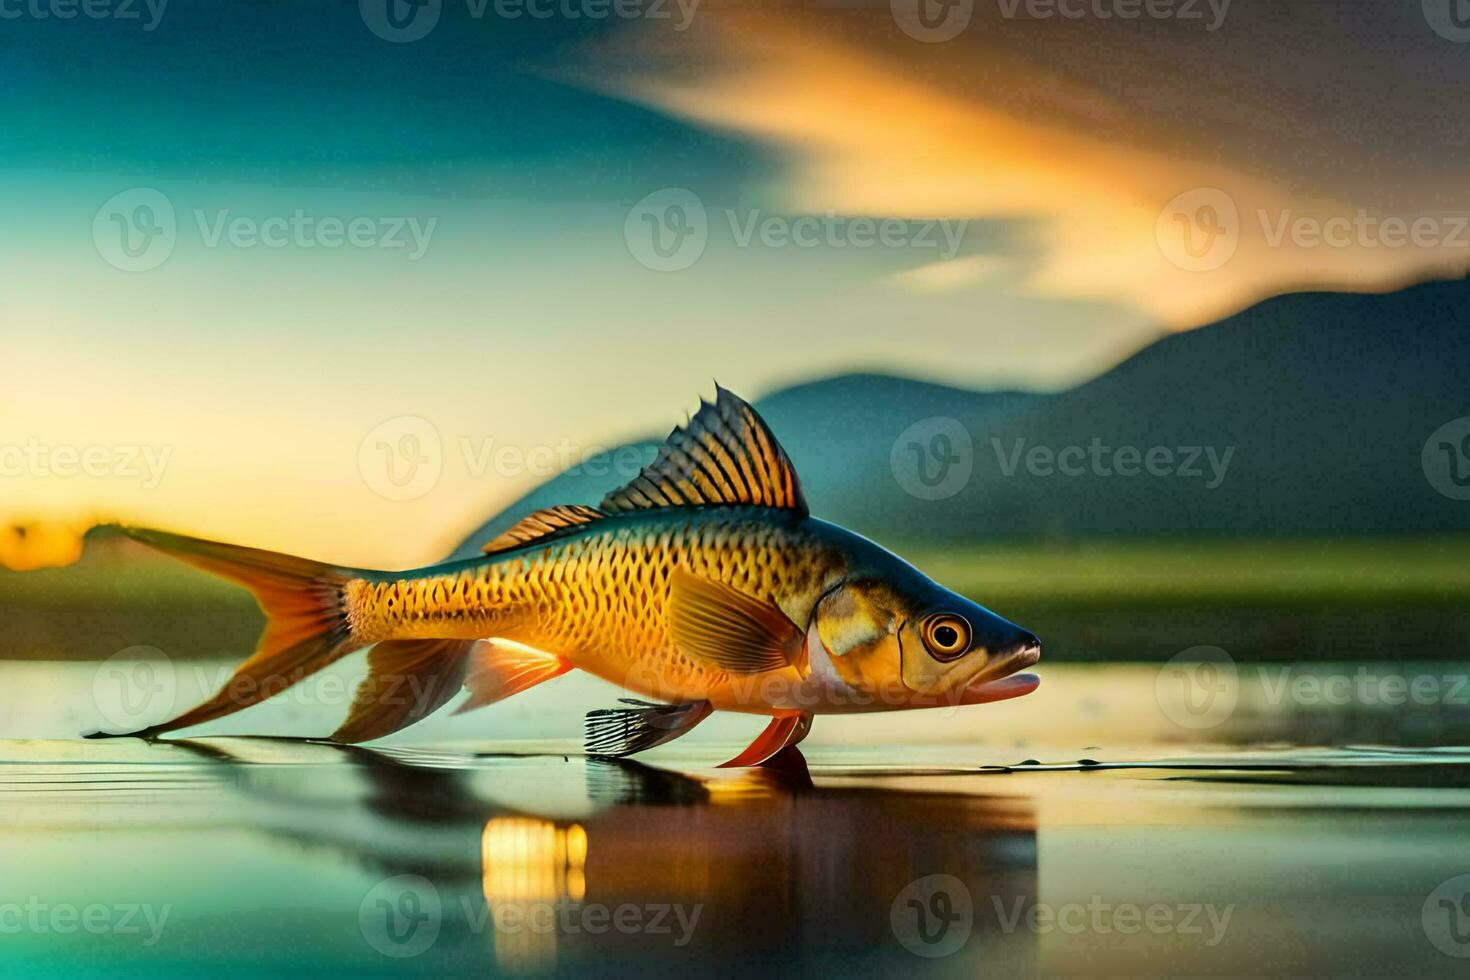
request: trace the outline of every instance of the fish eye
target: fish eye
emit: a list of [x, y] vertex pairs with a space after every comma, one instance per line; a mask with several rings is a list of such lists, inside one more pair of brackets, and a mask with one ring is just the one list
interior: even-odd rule
[[921, 625], [921, 638], [929, 653], [936, 659], [942, 661], [953, 660], [967, 652], [970, 646], [972, 635], [970, 625], [963, 617], [953, 614], [936, 614], [926, 619]]

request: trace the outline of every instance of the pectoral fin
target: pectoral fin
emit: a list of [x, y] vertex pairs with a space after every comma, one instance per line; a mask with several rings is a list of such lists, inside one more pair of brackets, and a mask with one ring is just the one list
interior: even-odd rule
[[671, 576], [670, 626], [674, 643], [681, 652], [734, 673], [748, 674], [785, 668], [801, 655], [803, 632], [775, 605], [752, 597], [720, 582], [704, 578], [682, 569], [676, 569]]
[[644, 751], [677, 738], [691, 730], [712, 712], [712, 704], [704, 700], [674, 705], [659, 704], [624, 698], [620, 702], [632, 706], [627, 708], [601, 709], [589, 712], [586, 717], [585, 751], [590, 755], [620, 757]]

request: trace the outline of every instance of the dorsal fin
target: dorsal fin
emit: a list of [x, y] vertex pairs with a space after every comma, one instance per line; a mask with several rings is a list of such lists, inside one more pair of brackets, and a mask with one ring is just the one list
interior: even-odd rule
[[769, 428], [749, 404], [718, 385], [715, 403], [701, 401], [701, 408], [686, 425], [673, 431], [663, 443], [654, 461], [627, 485], [608, 494], [598, 507], [605, 514], [666, 507], [710, 505], [751, 505], [791, 510], [805, 516], [808, 510], [795, 469]]
[[556, 505], [533, 512], [522, 518], [512, 527], [483, 546], [483, 550], [486, 554], [510, 549], [531, 542], [565, 528], [590, 523], [606, 515], [595, 508], [582, 505]]

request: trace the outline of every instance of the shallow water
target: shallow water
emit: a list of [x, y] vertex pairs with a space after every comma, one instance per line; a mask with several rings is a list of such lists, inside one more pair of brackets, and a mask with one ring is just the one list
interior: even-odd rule
[[[1455, 970], [1470, 946], [1470, 859], [1470, 751], [1449, 744], [1461, 724], [1454, 705], [1418, 706], [1434, 725], [1373, 722], [1415, 713], [1415, 708], [1274, 703], [1243, 681], [1232, 716], [1205, 730], [1169, 723], [1175, 710], [1153, 692], [1158, 667], [1044, 670], [1043, 691], [1013, 704], [869, 719], [823, 719], [799, 755], [760, 771], [710, 768], [740, 742], [728, 730], [682, 740], [633, 764], [575, 756], [575, 741], [472, 740], [457, 728], [375, 751], [294, 740], [215, 735], [170, 743], [0, 740], [0, 919], [7, 974], [195, 976], [581, 973], [653, 975], [708, 968], [1010, 976], [1042, 973], [1425, 974]], [[1311, 746], [1281, 736], [1335, 729], [1397, 732], [1418, 745]], [[544, 724], [554, 728], [587, 706], [562, 692]], [[31, 696], [29, 726], [40, 728], [49, 701]], [[15, 691], [36, 679], [6, 666]]]

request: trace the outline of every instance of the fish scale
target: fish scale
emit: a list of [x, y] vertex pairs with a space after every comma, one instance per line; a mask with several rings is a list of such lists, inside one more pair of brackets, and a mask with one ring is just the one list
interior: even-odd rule
[[[651, 520], [644, 512], [598, 522], [550, 543], [475, 560], [470, 567], [384, 581], [353, 580], [348, 585], [354, 631], [363, 641], [410, 637], [475, 639], [496, 636], [560, 652], [584, 669], [613, 674], [641, 667], [669, 670], [680, 679], [723, 678], [724, 672], [693, 660], [674, 647], [668, 627], [669, 574], [677, 565], [779, 606], [795, 622], [804, 622], [825, 581], [841, 571], [841, 555], [764, 508], [725, 508]], [[473, 585], [468, 602], [455, 583], [467, 581]]]

